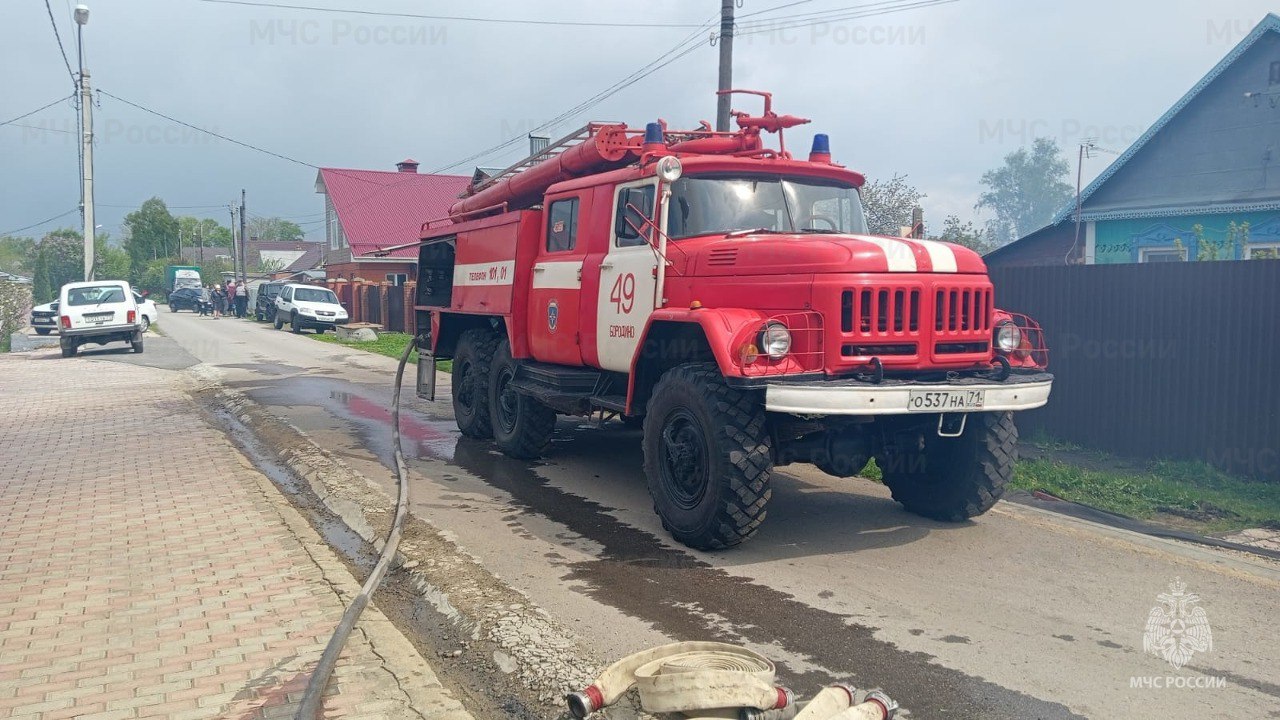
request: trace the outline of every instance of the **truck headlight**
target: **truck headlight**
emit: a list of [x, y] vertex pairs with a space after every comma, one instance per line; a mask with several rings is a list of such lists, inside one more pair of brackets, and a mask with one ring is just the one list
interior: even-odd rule
[[1018, 348], [1021, 342], [1021, 332], [1017, 325], [1012, 322], [1007, 321], [998, 325], [995, 331], [995, 336], [994, 340], [996, 348], [1002, 352], [1007, 353], [1012, 352]]
[[764, 353], [774, 360], [780, 360], [789, 352], [792, 339], [789, 330], [782, 324], [778, 322], [770, 322], [765, 325], [760, 334], [758, 345]]

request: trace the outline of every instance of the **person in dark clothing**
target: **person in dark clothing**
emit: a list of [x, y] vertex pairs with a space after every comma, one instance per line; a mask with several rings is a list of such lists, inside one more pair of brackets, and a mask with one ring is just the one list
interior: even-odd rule
[[211, 304], [210, 291], [207, 285], [206, 286], [202, 286], [200, 294], [197, 300], [199, 307], [199, 312], [200, 316], [209, 316], [211, 309]]
[[226, 308], [226, 297], [225, 292], [219, 284], [216, 283], [211, 293], [211, 299], [213, 306], [213, 319], [219, 319]]
[[236, 285], [234, 299], [235, 309], [237, 317], [242, 319], [245, 317], [248, 300], [248, 293], [246, 283], [242, 282]]

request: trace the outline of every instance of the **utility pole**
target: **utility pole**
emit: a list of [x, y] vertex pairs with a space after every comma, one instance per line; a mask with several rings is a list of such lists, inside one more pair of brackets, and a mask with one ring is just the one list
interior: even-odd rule
[[199, 247], [199, 256], [201, 265], [203, 268], [204, 263], [202, 225], [198, 224], [196, 228], [197, 232]]
[[230, 221], [230, 228], [232, 236], [231, 256], [233, 264], [233, 276], [235, 273], [237, 258], [237, 240], [236, 209], [234, 205], [229, 205]]
[[1086, 138], [1079, 144], [1075, 212], [1075, 236], [1072, 246], [1064, 260], [1066, 264], [1070, 264], [1074, 253], [1080, 242], [1081, 222], [1081, 203], [1082, 169], [1083, 159], [1091, 157], [1090, 152], [1094, 147], [1093, 138]]
[[247, 279], [246, 252], [245, 247], [247, 242], [246, 227], [246, 209], [245, 205], [246, 195], [244, 188], [242, 192], [240, 211], [240, 271], [241, 269], [240, 282], [244, 283]]
[[[722, 0], [720, 33], [718, 37], [719, 47], [719, 72], [718, 89], [723, 92], [732, 88], [732, 64], [735, 0]], [[716, 131], [727, 132], [729, 128], [731, 97], [727, 94], [718, 95], [717, 104]]]
[[84, 257], [84, 281], [93, 280], [95, 230], [95, 224], [93, 180], [93, 140], [92, 103], [88, 72], [83, 63], [82, 40], [82, 31], [89, 18], [89, 10], [87, 6], [77, 5], [74, 12], [74, 17], [77, 24], [77, 49], [79, 69], [79, 85], [81, 113], [83, 170], [82, 175], [82, 206]]

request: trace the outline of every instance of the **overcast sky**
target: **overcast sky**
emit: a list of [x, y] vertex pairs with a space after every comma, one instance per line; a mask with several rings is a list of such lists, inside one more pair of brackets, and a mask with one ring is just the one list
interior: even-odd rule
[[[740, 24], [775, 20], [735, 43], [735, 86], [773, 91], [776, 110], [814, 119], [788, 135], [791, 150], [806, 152], [813, 132], [830, 133], [835, 159], [876, 179], [903, 173], [926, 194], [926, 219], [936, 228], [947, 213], [973, 219], [980, 175], [1037, 135], [1055, 137], [1074, 165], [1077, 143], [1091, 135], [1104, 147], [1122, 151], [1275, 7], [1266, 0], [1073, 0], [963, 0], [883, 15], [783, 30], [794, 15], [885, 4], [866, 0], [814, 0], [748, 18], [791, 0], [743, 0]], [[519, 135], [589, 98], [680, 44], [695, 28], [507, 24], [327, 13], [183, 0], [89, 0], [91, 19], [84, 31], [85, 58], [94, 87], [175, 118], [313, 165], [387, 170], [407, 156], [434, 170]], [[314, 238], [323, 238], [322, 200], [314, 191], [315, 170], [189, 130], [103, 95], [95, 112], [98, 222], [116, 238], [124, 215], [150, 196], [161, 196], [175, 212], [229, 220], [225, 206], [246, 189], [250, 213], [294, 218]], [[0, 233], [77, 208], [79, 194], [75, 111], [68, 100], [0, 129]], [[285, 4], [504, 19], [696, 26], [718, 14], [719, 0], [463, 2], [459, 0], [280, 0]], [[0, 1], [0, 123], [72, 93], [72, 81], [60, 55], [44, 0]], [[659, 116], [676, 128], [714, 119], [717, 55], [703, 30], [697, 49], [550, 131], [564, 133], [591, 119], [620, 120], [637, 127]], [[73, 0], [49, 0], [72, 67], [77, 64]], [[451, 171], [468, 174], [475, 164], [505, 165], [522, 155], [524, 141]], [[79, 227], [78, 212], [19, 234], [35, 235], [60, 226]], [[1113, 155], [1085, 161], [1085, 181], [1102, 171]]]

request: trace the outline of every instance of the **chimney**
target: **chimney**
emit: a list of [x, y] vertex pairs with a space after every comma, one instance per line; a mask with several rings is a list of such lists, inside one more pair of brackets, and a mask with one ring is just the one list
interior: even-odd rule
[[406, 173], [417, 173], [419, 164], [418, 162], [412, 159], [406, 159], [396, 164], [397, 172]]
[[529, 140], [530, 156], [535, 155], [541, 152], [547, 148], [550, 142], [550, 136], [535, 135], [531, 133], [527, 135]]

